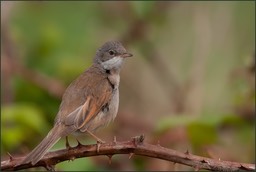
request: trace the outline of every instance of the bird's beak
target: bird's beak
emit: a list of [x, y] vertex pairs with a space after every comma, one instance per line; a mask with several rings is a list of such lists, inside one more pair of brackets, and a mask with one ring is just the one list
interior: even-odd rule
[[134, 55], [130, 53], [123, 53], [121, 56], [124, 58], [128, 57], [132, 57]]

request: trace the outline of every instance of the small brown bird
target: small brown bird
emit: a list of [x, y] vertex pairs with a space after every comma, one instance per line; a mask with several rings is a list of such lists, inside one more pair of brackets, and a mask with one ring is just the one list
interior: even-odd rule
[[132, 54], [126, 52], [126, 50], [120, 42], [114, 41], [108, 41], [96, 52], [92, 66], [89, 68], [70, 84], [63, 96], [59, 111], [56, 117], [54, 126], [42, 141], [32, 152], [27, 155], [23, 161], [23, 163], [32, 163], [32, 165], [36, 164], [57, 141], [62, 137], [66, 137], [71, 134], [78, 133], [87, 133], [93, 137], [99, 142], [103, 142], [91, 132], [101, 127], [105, 126], [115, 119], [118, 110], [119, 102], [119, 85], [120, 77], [119, 75], [121, 67], [126, 57], [132, 57]]

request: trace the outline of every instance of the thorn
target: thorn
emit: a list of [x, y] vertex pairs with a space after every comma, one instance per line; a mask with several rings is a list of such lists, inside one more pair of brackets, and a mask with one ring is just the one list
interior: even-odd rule
[[190, 154], [188, 150], [188, 148], [185, 153], [185, 154], [189, 155]]
[[76, 139], [77, 143], [78, 143], [76, 147], [84, 146], [82, 145], [84, 144], [80, 144], [82, 143], [78, 141], [80, 140]]
[[244, 167], [241, 163], [240, 165], [240, 169], [245, 170], [248, 168]]
[[97, 149], [97, 153], [99, 153], [100, 145], [101, 147], [101, 142], [97, 141], [97, 145], [96, 143]]
[[130, 153], [129, 155], [129, 159], [131, 159], [131, 158], [134, 154], [135, 153]]
[[113, 142], [116, 146], [117, 143], [116, 136], [114, 136]]
[[71, 149], [71, 147], [68, 141], [68, 136], [65, 137], [66, 141], [66, 149], [69, 150]]
[[75, 159], [74, 155], [73, 157], [72, 157], [68, 160], [73, 161], [75, 160]]
[[173, 165], [176, 165], [176, 162], [173, 162]]
[[47, 171], [55, 171], [55, 168], [54, 170], [55, 166], [54, 165], [50, 165], [46, 164], [45, 169], [46, 167]]
[[248, 170], [246, 171], [251, 170], [255, 170], [255, 166], [245, 166], [241, 164], [240, 163], [240, 167], [239, 168], [243, 170]]
[[218, 160], [221, 161], [220, 157]]
[[13, 157], [8, 151], [7, 153], [9, 157], [9, 161], [13, 161]]
[[203, 163], [207, 163], [207, 161], [203, 159], [203, 160], [200, 161]]
[[114, 155], [106, 155], [109, 159], [109, 164], [113, 163], [112, 162], [112, 156]]
[[194, 169], [194, 171], [199, 171], [200, 170], [198, 166], [197, 165]]

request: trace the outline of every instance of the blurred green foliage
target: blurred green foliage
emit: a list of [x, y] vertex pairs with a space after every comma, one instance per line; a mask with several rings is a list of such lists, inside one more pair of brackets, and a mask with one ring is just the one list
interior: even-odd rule
[[[16, 97], [16, 101], [19, 102], [32, 102], [40, 107], [38, 107], [43, 113], [48, 119], [48, 121], [53, 121], [54, 117], [52, 114], [57, 112], [58, 109], [55, 108], [58, 107], [60, 102], [59, 99], [56, 98], [50, 95], [44, 90], [40, 88], [36, 85], [30, 82], [25, 81], [25, 80], [18, 77], [16, 78], [12, 78], [14, 79], [13, 83], [14, 83]], [[42, 108], [43, 105], [44, 108]]]
[[2, 107], [1, 111], [2, 115], [1, 116], [1, 148], [2, 152], [7, 150], [18, 149], [20, 145], [20, 143], [24, 142], [29, 143], [30, 141], [27, 136], [29, 136], [35, 134], [42, 134], [48, 131], [50, 128], [49, 124], [44, 119], [40, 108], [35, 105], [31, 103], [22, 103], [18, 104], [10, 105]]
[[91, 171], [102, 170], [104, 169], [100, 169], [94, 166], [92, 161], [90, 161], [92, 160], [88, 158], [84, 159], [86, 158], [81, 158], [79, 159], [74, 160], [76, 161], [70, 162], [66, 162], [60, 163], [55, 167], [58, 169], [65, 169], [67, 171], [72, 171], [82, 169], [86, 169], [87, 171]]
[[[219, 131], [219, 129], [223, 126], [227, 126], [235, 128], [239, 128], [240, 132], [242, 130], [241, 129], [247, 126], [246, 121], [240, 117], [234, 114], [214, 115], [216, 114], [207, 114], [199, 117], [193, 116], [181, 115], [183, 116], [175, 116], [164, 118], [158, 121], [156, 127], [155, 131], [160, 133], [165, 132], [173, 128], [180, 127], [185, 127], [187, 131], [188, 138], [191, 144], [194, 148], [195, 149], [203, 148], [203, 146], [208, 145], [217, 144], [218, 142], [218, 135], [223, 131]], [[247, 135], [252, 132], [250, 130], [249, 133], [243, 133]]]
[[174, 116], [160, 119], [157, 124], [155, 130], [158, 132], [163, 132], [173, 127], [173, 128], [179, 126], [186, 126], [190, 125], [199, 124], [206, 125], [210, 127], [211, 126], [217, 127], [225, 124], [226, 125], [227, 124], [235, 126], [237, 125], [240, 126], [246, 125], [246, 121], [245, 121], [240, 117], [234, 114], [227, 114], [219, 115], [209, 114], [203, 115], [199, 117], [195, 116], [189, 116], [184, 114], [179, 116]]

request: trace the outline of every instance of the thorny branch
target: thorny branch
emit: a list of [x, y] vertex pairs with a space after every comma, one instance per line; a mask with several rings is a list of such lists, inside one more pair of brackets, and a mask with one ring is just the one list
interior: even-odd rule
[[211, 159], [204, 157], [193, 155], [187, 151], [184, 153], [169, 149], [163, 147], [158, 144], [156, 145], [149, 144], [144, 142], [144, 135], [132, 137], [132, 140], [128, 141], [117, 142], [115, 138], [113, 142], [101, 144], [99, 152], [97, 152], [97, 145], [83, 145], [79, 143], [77, 146], [69, 149], [65, 149], [47, 153], [38, 163], [33, 166], [29, 163], [30, 164], [21, 164], [21, 162], [24, 157], [13, 157], [9, 155], [11, 159], [1, 162], [1, 170], [18, 170], [25, 169], [42, 166], [49, 170], [54, 171], [54, 166], [59, 163], [68, 160], [73, 160], [78, 158], [85, 157], [104, 155], [108, 156], [111, 163], [111, 157], [115, 154], [129, 154], [129, 160], [133, 155], [138, 155], [161, 159], [176, 163], [187, 165], [195, 168], [196, 170], [203, 169], [215, 171], [242, 171], [240, 170], [249, 171], [255, 171], [255, 164], [250, 164]]

